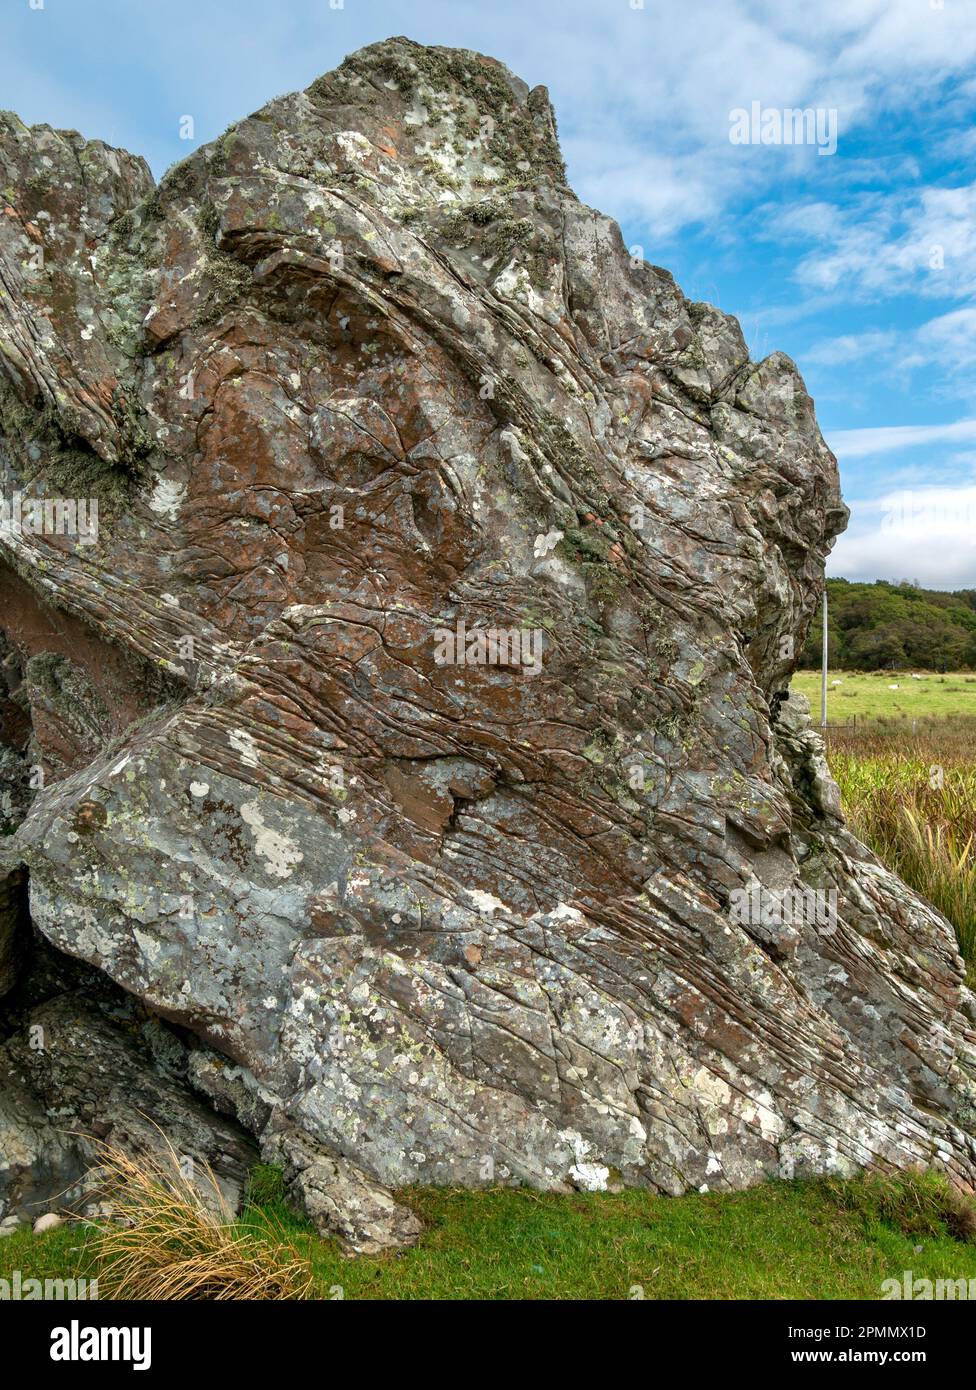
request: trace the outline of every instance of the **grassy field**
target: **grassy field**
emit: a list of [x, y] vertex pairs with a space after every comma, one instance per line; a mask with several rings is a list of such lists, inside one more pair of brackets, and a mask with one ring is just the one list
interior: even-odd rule
[[[976, 673], [944, 674], [925, 672], [849, 672], [831, 671], [828, 677], [828, 724], [848, 723], [856, 716], [857, 720], [900, 721], [915, 719], [951, 719], [971, 717], [976, 721]], [[814, 717], [819, 723], [821, 688], [820, 671], [804, 671], [796, 672], [791, 686], [809, 698]]]
[[976, 723], [947, 722], [941, 727], [921, 724], [914, 734], [862, 727], [856, 733], [835, 729], [828, 737], [828, 759], [840, 789], [849, 826], [879, 857], [950, 920], [969, 968], [969, 983], [976, 986]]
[[[639, 1192], [562, 1196], [507, 1189], [480, 1191], [416, 1190], [403, 1194], [423, 1219], [427, 1231], [417, 1247], [380, 1258], [344, 1258], [335, 1243], [320, 1238], [283, 1204], [274, 1170], [258, 1170], [254, 1202], [237, 1229], [242, 1234], [287, 1243], [310, 1267], [313, 1298], [530, 1300], [725, 1299], [880, 1299], [882, 1281], [910, 1269], [917, 1279], [976, 1279], [976, 1214], [968, 1207], [968, 1225], [934, 1180], [909, 1178], [769, 1184], [746, 1192], [666, 1198]], [[10, 1279], [14, 1270], [38, 1279], [106, 1275], [92, 1231], [69, 1225], [42, 1236], [19, 1232], [0, 1241], [0, 1277]]]
[[[845, 813], [852, 829], [897, 873], [949, 918], [969, 967], [969, 982], [976, 986], [976, 675], [898, 672], [868, 673], [836, 672], [828, 694], [828, 760], [842, 792]], [[820, 673], [805, 671], [796, 674], [792, 687], [810, 698], [815, 720], [819, 717]]]

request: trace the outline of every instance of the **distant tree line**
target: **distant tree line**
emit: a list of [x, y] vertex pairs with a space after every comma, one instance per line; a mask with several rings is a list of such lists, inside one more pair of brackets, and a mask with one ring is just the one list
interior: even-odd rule
[[[949, 592], [924, 589], [914, 582], [850, 582], [844, 579], [828, 579], [828, 659], [830, 667], [860, 670], [897, 669], [976, 670], [976, 588]], [[821, 666], [822, 628], [818, 610], [800, 657], [800, 667]]]

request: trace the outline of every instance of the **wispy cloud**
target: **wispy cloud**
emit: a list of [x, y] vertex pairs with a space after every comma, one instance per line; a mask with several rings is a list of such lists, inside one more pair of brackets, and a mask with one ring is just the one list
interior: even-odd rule
[[802, 257], [796, 269], [796, 279], [803, 285], [829, 291], [841, 286], [850, 294], [872, 299], [911, 292], [927, 298], [976, 293], [976, 182], [957, 187], [925, 187], [919, 190], [867, 194], [841, 205], [818, 202], [792, 206], [777, 218], [773, 230], [778, 235], [816, 243], [816, 248]]
[[842, 334], [816, 343], [805, 353], [805, 364], [839, 366], [872, 359], [888, 358], [903, 340], [902, 335], [894, 330], [872, 330], [857, 334]]
[[976, 418], [945, 424], [894, 426], [832, 431], [827, 434], [828, 443], [839, 459], [853, 459], [880, 455], [924, 445], [969, 442], [976, 439]]

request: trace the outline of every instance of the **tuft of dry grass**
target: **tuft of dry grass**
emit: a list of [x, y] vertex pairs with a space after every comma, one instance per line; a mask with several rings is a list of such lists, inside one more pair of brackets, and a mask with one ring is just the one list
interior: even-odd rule
[[[96, 1262], [100, 1292], [111, 1298], [143, 1300], [292, 1300], [309, 1298], [314, 1283], [311, 1267], [292, 1244], [235, 1222], [210, 1168], [198, 1164], [195, 1183], [184, 1176], [177, 1154], [170, 1149], [164, 1158], [133, 1157], [110, 1145], [100, 1144], [97, 1178], [113, 1217], [96, 1224], [88, 1245]], [[207, 1202], [203, 1199], [201, 1184], [207, 1189]]]

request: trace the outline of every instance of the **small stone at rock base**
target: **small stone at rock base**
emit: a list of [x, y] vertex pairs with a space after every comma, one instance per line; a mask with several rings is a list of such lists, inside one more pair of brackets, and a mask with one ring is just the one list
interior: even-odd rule
[[55, 1213], [46, 1213], [36, 1219], [33, 1226], [33, 1230], [35, 1234], [42, 1234], [56, 1229], [64, 1224], [62, 1217]]

